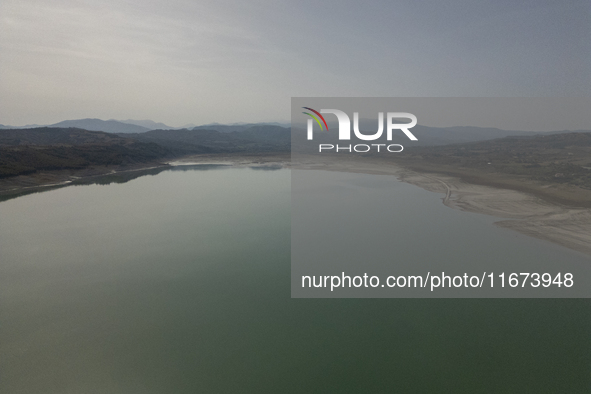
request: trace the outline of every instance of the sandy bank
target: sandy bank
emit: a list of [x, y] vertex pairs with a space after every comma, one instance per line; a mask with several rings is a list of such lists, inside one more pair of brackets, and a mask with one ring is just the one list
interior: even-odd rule
[[517, 231], [527, 235], [555, 243], [591, 256], [591, 208], [573, 208], [547, 202], [533, 195], [517, 191], [467, 183], [455, 177], [431, 173], [413, 171], [396, 165], [392, 163], [369, 161], [362, 158], [353, 158], [346, 160], [323, 160], [315, 157], [301, 159], [298, 164], [291, 164], [296, 168], [375, 174], [395, 175], [399, 180], [418, 186], [426, 190], [442, 194], [442, 203], [449, 207], [466, 211], [490, 215], [503, 219], [497, 222], [496, 225]]
[[[197, 155], [180, 158], [168, 163], [159, 163], [158, 166], [201, 164], [220, 164], [238, 166], [289, 167], [307, 169], [390, 175], [396, 176], [400, 180], [420, 187], [426, 190], [442, 194], [442, 203], [449, 207], [466, 211], [490, 215], [502, 219], [495, 223], [499, 226], [521, 232], [526, 235], [553, 242], [591, 256], [591, 208], [573, 208], [554, 203], [550, 203], [531, 194], [518, 191], [468, 183], [456, 177], [407, 169], [390, 162], [366, 160], [362, 157], [353, 157], [346, 160], [323, 159], [318, 157], [302, 158], [296, 163], [292, 163], [290, 153], [264, 153], [266, 154]], [[53, 185], [64, 185], [76, 179], [98, 176], [128, 171], [134, 171], [155, 167], [151, 165], [117, 169], [101, 167], [77, 171], [55, 171], [5, 179], [0, 182], [0, 196], [19, 193], [25, 190], [42, 190]]]

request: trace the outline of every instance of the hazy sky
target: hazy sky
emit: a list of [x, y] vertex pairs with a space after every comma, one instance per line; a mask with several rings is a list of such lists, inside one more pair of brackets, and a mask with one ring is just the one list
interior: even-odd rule
[[340, 1], [109, 0], [103, 1], [67, 0], [4, 0], [0, 1], [0, 123], [12, 125], [45, 124], [76, 118], [152, 119], [174, 126], [192, 123], [255, 121], [289, 121], [291, 96], [586, 96], [591, 92], [591, 2], [562, 0], [402, 1]]

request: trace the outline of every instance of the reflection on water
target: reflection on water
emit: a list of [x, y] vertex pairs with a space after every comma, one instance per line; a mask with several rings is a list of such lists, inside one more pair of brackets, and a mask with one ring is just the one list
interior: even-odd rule
[[152, 170], [142, 174], [116, 174], [107, 182], [60, 189], [0, 202], [0, 393], [364, 393], [421, 392], [486, 393], [491, 392], [584, 393], [591, 387], [591, 304], [586, 300], [486, 300], [290, 299], [290, 171], [258, 171], [246, 168], [202, 167]]
[[[80, 178], [67, 183], [57, 185], [34, 187], [8, 193], [0, 193], [0, 202], [30, 194], [40, 193], [69, 186], [86, 185], [90, 185], [94, 184], [101, 185], [108, 185], [114, 183], [125, 183], [143, 176], [152, 176], [169, 171], [206, 171], [220, 169], [232, 166], [228, 164], [196, 164], [178, 165], [166, 166], [146, 169], [121, 171], [110, 174]], [[263, 166], [255, 166], [249, 167], [254, 170], [273, 171], [282, 169], [282, 165], [265, 165]]]

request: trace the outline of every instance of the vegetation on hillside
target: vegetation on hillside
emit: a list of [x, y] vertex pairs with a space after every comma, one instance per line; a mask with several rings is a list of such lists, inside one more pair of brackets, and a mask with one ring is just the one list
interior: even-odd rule
[[489, 141], [433, 147], [419, 147], [406, 149], [399, 159], [420, 161], [428, 164], [465, 169], [486, 174], [503, 174], [546, 183], [568, 184], [587, 189], [591, 189], [591, 133], [565, 133], [530, 137], [509, 137]]
[[118, 166], [153, 162], [173, 154], [168, 149], [153, 143], [144, 143], [101, 132], [96, 132], [72, 128], [35, 128], [37, 129], [0, 130], [0, 178], [29, 174], [41, 171], [71, 169], [81, 169], [90, 166]]
[[154, 142], [169, 149], [179, 155], [188, 154], [213, 153], [231, 153], [242, 152], [246, 153], [261, 152], [285, 152], [290, 151], [291, 143], [291, 136], [290, 129], [277, 126], [265, 125], [257, 125], [243, 131], [221, 132], [215, 130], [201, 129], [189, 130], [185, 129], [177, 130], [153, 130], [145, 133], [131, 134], [126, 134], [125, 137], [131, 138], [144, 142]]
[[10, 129], [0, 130], [0, 178], [30, 174], [41, 171], [72, 169], [81, 169], [93, 166], [123, 166], [157, 162], [172, 158], [190, 154], [213, 153], [232, 153], [239, 152], [250, 153], [261, 152], [290, 151], [290, 134], [289, 129], [276, 126], [256, 126], [241, 132], [221, 133], [214, 130], [155, 130], [144, 133], [132, 134], [111, 134], [103, 132], [89, 131], [77, 128], [58, 128], [48, 127], [25, 129]]

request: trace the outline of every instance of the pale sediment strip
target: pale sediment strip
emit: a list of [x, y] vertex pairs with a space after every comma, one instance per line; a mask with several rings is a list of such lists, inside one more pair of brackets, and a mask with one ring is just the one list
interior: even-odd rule
[[522, 192], [465, 183], [456, 178], [437, 174], [427, 174], [405, 172], [400, 178], [401, 180], [421, 187], [428, 190], [444, 192], [451, 196], [443, 203], [450, 207], [460, 209], [465, 211], [485, 214], [505, 219], [494, 223], [499, 226], [517, 231], [526, 235], [549, 241], [586, 254], [591, 255], [591, 208], [573, 208], [547, 202], [537, 197]]
[[404, 182], [418, 186], [428, 191], [445, 194], [442, 200], [446, 206], [465, 211], [489, 215], [502, 219], [494, 224], [501, 227], [517, 231], [523, 234], [552, 242], [591, 256], [591, 208], [575, 208], [547, 202], [535, 196], [523, 192], [467, 183], [456, 177], [439, 174], [413, 171], [401, 167], [391, 163], [366, 161], [357, 159], [343, 160], [321, 160], [317, 158], [305, 160], [305, 158], [297, 164], [293, 164], [294, 168], [392, 175]]
[[[591, 208], [574, 208], [547, 202], [535, 196], [518, 191], [468, 183], [456, 177], [446, 175], [410, 170], [389, 162], [365, 160], [362, 156], [337, 161], [331, 158], [307, 157], [298, 156], [298, 163], [291, 161], [289, 154], [270, 154], [237, 155], [196, 155], [180, 159], [170, 164], [174, 165], [209, 164], [241, 166], [277, 166], [297, 168], [372, 174], [392, 175], [404, 182], [418, 186], [429, 191], [444, 194], [443, 204], [452, 208], [489, 215], [502, 219], [495, 225], [517, 231], [526, 235], [549, 241], [591, 256]], [[73, 174], [66, 172], [56, 172], [49, 174], [40, 174], [35, 177], [22, 177], [4, 182], [4, 190], [19, 190], [44, 187], [70, 181]], [[114, 172], [97, 170], [76, 174], [81, 177], [101, 175]]]

